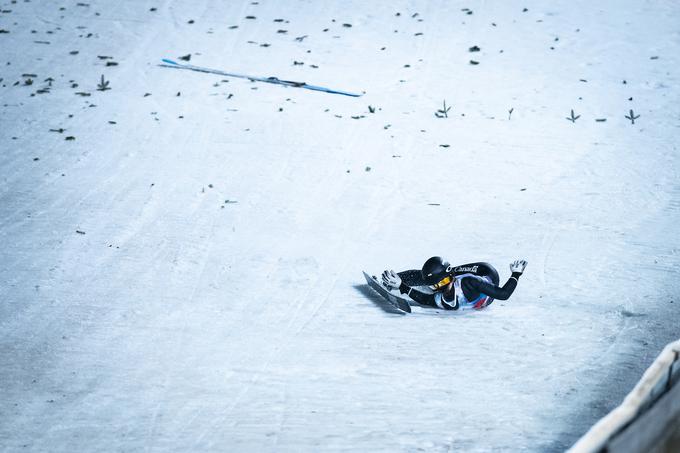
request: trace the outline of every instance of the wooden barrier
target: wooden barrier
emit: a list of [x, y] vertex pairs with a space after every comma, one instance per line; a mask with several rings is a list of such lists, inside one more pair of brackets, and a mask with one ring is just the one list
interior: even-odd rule
[[634, 389], [626, 396], [623, 403], [595, 424], [568, 452], [573, 453], [605, 453], [672, 452], [680, 439], [680, 340], [667, 345], [651, 366], [646, 371]]

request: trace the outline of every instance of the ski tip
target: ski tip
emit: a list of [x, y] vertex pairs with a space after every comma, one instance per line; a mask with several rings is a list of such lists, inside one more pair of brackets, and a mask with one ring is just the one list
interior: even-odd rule
[[352, 97], [360, 97], [363, 95], [361, 94], [353, 93], [349, 92], [334, 90], [322, 90], [320, 91], [325, 91], [332, 94], [337, 94]]
[[168, 59], [162, 59], [163, 62], [167, 64], [175, 65], [179, 64], [178, 63], [172, 60]]

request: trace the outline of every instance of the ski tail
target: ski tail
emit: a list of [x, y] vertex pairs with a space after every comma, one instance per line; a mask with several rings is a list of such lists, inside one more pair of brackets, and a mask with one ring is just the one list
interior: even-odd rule
[[375, 276], [371, 276], [364, 271], [363, 274], [369, 287], [373, 289], [375, 292], [381, 296], [388, 302], [397, 309], [404, 313], [411, 313], [410, 305], [407, 300], [405, 300], [393, 294], [380, 284]]

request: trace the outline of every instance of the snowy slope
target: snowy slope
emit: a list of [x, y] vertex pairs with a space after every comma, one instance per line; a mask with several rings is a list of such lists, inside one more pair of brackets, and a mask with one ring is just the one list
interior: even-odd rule
[[[8, 451], [174, 450], [229, 451], [563, 451], [592, 424], [620, 401], [666, 342], [678, 337], [680, 162], [677, 154], [680, 9], [674, 2], [487, 2], [214, 1], [38, 2], [0, 0], [0, 368], [0, 446]], [[391, 313], [363, 286], [361, 270], [417, 268], [433, 254], [457, 263], [482, 260], [494, 263], [506, 279], [510, 260], [527, 258], [528, 269], [512, 299], [464, 316], [416, 307], [408, 317]], [[161, 59], [190, 55], [190, 63], [240, 73], [281, 78], [366, 93], [359, 99], [158, 67]], [[434, 116], [444, 100], [451, 108], [446, 119]], [[110, 90], [96, 90], [103, 74]]]

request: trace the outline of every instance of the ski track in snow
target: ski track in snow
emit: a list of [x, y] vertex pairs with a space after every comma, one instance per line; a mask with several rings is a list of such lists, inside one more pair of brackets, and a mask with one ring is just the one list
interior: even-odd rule
[[[665, 343], [677, 338], [680, 196], [677, 127], [680, 8], [673, 2], [538, 3], [360, 2], [68, 1], [59, 5], [0, 1], [0, 217], [0, 451], [142, 450], [147, 451], [563, 451], [625, 396]], [[411, 315], [396, 314], [368, 293], [360, 272], [413, 269], [434, 254], [454, 262], [489, 261], [507, 278], [507, 262], [522, 257], [530, 262], [514, 296], [478, 313], [460, 314], [414, 306]], [[357, 99], [157, 66], [161, 59], [185, 56], [194, 64], [237, 73], [276, 77], [365, 94]], [[449, 118], [434, 117], [445, 99]], [[102, 74], [112, 89], [96, 91]], [[634, 125], [624, 117], [631, 109], [639, 116]]]

